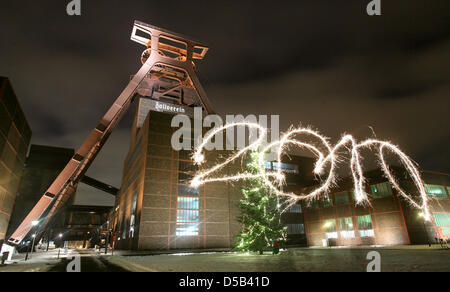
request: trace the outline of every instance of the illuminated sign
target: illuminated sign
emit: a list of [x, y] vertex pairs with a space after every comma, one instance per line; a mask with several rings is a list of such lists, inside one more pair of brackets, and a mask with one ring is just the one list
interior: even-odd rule
[[185, 108], [178, 106], [173, 105], [160, 102], [156, 102], [154, 106], [155, 110], [158, 111], [163, 112], [182, 113], [182, 114], [186, 113], [186, 112]]
[[139, 110], [137, 123], [137, 127], [140, 128], [143, 124], [146, 118], [150, 111], [161, 112], [176, 115], [181, 114], [186, 115], [190, 117], [194, 117], [194, 109], [190, 107], [176, 104], [171, 104], [158, 101], [150, 99], [142, 98], [139, 101]]

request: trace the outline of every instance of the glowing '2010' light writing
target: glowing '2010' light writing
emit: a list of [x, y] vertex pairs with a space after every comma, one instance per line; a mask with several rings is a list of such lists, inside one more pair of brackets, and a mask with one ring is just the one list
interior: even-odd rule
[[[369, 197], [364, 189], [364, 179], [360, 150], [365, 149], [377, 149], [378, 162], [389, 181], [398, 192], [401, 197], [415, 208], [422, 210], [425, 220], [431, 220], [426, 191], [419, 171], [412, 160], [396, 146], [388, 142], [374, 139], [368, 139], [359, 143], [350, 135], [345, 135], [333, 148], [329, 143], [327, 138], [311, 128], [292, 128], [277, 141], [264, 145], [267, 130], [256, 123], [241, 122], [228, 124], [217, 128], [209, 133], [197, 147], [192, 157], [195, 163], [199, 165], [205, 162], [205, 147], [217, 133], [235, 127], [246, 127], [250, 129], [257, 129], [259, 133], [258, 138], [253, 143], [234, 154], [221, 163], [199, 173], [193, 178], [191, 185], [196, 187], [211, 182], [228, 182], [256, 178], [260, 178], [269, 189], [275, 194], [286, 199], [286, 210], [298, 201], [308, 201], [317, 200], [322, 197], [327, 198], [330, 188], [335, 184], [338, 163], [342, 160], [339, 152], [343, 147], [351, 153], [350, 165], [351, 173], [354, 184], [354, 191], [356, 204], [363, 205], [370, 205]], [[265, 153], [274, 149], [280, 166], [283, 154], [291, 145], [311, 151], [317, 158], [314, 168], [314, 174], [321, 175], [326, 171], [326, 167], [329, 167], [327, 176], [319, 187], [308, 193], [297, 194], [284, 192], [281, 188], [285, 180], [281, 167], [278, 167], [277, 171], [269, 171], [264, 167], [265, 159]], [[409, 174], [420, 194], [421, 202], [417, 202], [402, 189], [389, 168], [385, 156], [388, 150], [397, 156]], [[250, 151], [259, 149], [258, 162], [259, 167], [256, 173], [243, 172], [228, 176], [220, 176], [214, 177], [213, 174], [219, 171], [229, 164], [234, 162]], [[319, 144], [299, 139], [298, 136], [308, 136], [318, 141]]]

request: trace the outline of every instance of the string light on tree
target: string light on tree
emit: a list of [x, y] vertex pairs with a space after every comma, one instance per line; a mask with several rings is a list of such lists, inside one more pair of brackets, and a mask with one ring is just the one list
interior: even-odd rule
[[[238, 218], [238, 222], [242, 225], [242, 232], [237, 236], [238, 240], [236, 247], [238, 250], [259, 252], [262, 255], [264, 250], [277, 242], [283, 242], [286, 238], [286, 229], [281, 222], [280, 198], [272, 193], [265, 183], [262, 177], [257, 178], [247, 179], [242, 190], [242, 198], [239, 203], [241, 214]], [[260, 169], [259, 151], [255, 150], [250, 153], [249, 162], [246, 164], [246, 168], [249, 173], [258, 173]]]

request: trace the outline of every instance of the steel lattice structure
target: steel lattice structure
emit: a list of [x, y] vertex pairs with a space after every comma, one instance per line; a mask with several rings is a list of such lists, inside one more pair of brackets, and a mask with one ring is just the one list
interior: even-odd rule
[[[34, 228], [35, 234], [41, 234], [55, 214], [60, 210], [74, 193], [78, 185], [110, 135], [129, 108], [133, 100], [137, 96], [145, 97], [172, 103], [193, 106], [202, 106], [208, 115], [214, 112], [211, 104], [196, 75], [194, 60], [202, 60], [208, 51], [207, 46], [199, 42], [178, 34], [141, 22], [135, 21], [132, 33], [131, 40], [146, 46], [141, 58], [142, 66], [97, 125], [45, 193], [8, 240], [9, 244], [15, 246], [20, 244]], [[34, 221], [40, 221], [39, 227], [33, 227]]]

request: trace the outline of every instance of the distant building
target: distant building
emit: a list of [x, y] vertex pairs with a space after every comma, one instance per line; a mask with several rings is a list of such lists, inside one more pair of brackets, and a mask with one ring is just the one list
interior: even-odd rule
[[[17, 198], [8, 229], [8, 235], [15, 231], [44, 193], [74, 155], [74, 149], [48, 146], [38, 145], [31, 145], [29, 154], [26, 160], [23, 174], [17, 194]], [[112, 207], [90, 206], [81, 206], [73, 205], [76, 195], [75, 193], [68, 204], [55, 216], [47, 227], [43, 238], [45, 242], [54, 242], [58, 246], [62, 246], [65, 242], [72, 243], [82, 243], [76, 247], [89, 247], [88, 242], [97, 243], [100, 241], [101, 233], [99, 228], [107, 222], [107, 215]], [[92, 178], [85, 176], [81, 182], [108, 193], [115, 194], [117, 190], [113, 187], [98, 181]], [[64, 236], [60, 239], [59, 234]]]
[[[309, 186], [314, 184], [313, 168], [314, 166], [314, 159], [306, 157], [290, 155], [282, 157], [282, 162], [280, 166], [277, 162], [266, 162], [266, 169], [276, 171], [279, 169], [283, 172], [286, 178], [286, 185], [283, 190], [286, 192], [293, 192], [300, 187]], [[304, 221], [304, 212], [301, 203], [297, 203], [283, 213], [281, 219], [283, 224], [287, 225], [287, 245], [303, 246], [307, 245]]]
[[[433, 222], [425, 222], [420, 211], [413, 208], [401, 198], [380, 170], [373, 170], [364, 174], [367, 179], [366, 190], [370, 197], [371, 207], [356, 206], [353, 194], [353, 187], [351, 179], [345, 179], [339, 182], [339, 186], [334, 189], [329, 201], [315, 202], [309, 206], [303, 205], [305, 216], [305, 226], [308, 246], [321, 246], [325, 244], [340, 246], [367, 245], [392, 245], [436, 243], [436, 238], [449, 238], [450, 232], [450, 200], [449, 191], [450, 175], [425, 171], [422, 173], [429, 199]], [[404, 169], [396, 167], [391, 167], [404, 191], [419, 201], [418, 192]]]
[[47, 189], [60, 173], [74, 154], [74, 149], [37, 145], [31, 145], [28, 157], [26, 159], [24, 170], [17, 195], [17, 199], [8, 229], [8, 235], [15, 231], [42, 196]]
[[[94, 206], [73, 205], [65, 207], [64, 212], [59, 213], [52, 222], [46, 237], [45, 240], [54, 241], [56, 246], [61, 246], [65, 244], [72, 248], [86, 248], [104, 245], [106, 238], [104, 230], [108, 230], [107, 218], [112, 208], [103, 206]], [[60, 233], [63, 237], [59, 237]]]
[[22, 110], [9, 80], [4, 77], [0, 77], [0, 247], [5, 238], [9, 222], [16, 198], [16, 195], [21, 178], [25, 159], [29, 145], [32, 133], [29, 125]]

